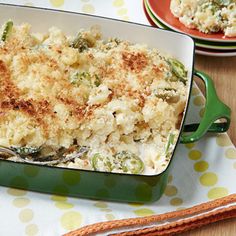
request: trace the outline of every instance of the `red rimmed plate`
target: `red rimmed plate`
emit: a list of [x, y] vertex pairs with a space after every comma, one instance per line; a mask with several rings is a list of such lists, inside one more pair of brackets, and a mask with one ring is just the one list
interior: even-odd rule
[[151, 26], [156, 27], [160, 28], [153, 22], [153, 21], [149, 15], [145, 6], [145, 2], [144, 1], [146, 0], [143, 0], [143, 9], [146, 17]]
[[226, 51], [213, 50], [200, 47], [196, 47], [195, 49], [195, 53], [199, 55], [209, 56], [218, 57], [232, 57], [236, 56], [236, 50]]
[[225, 42], [223, 43], [230, 42], [236, 42], [236, 37], [225, 37], [223, 33], [206, 34], [201, 32], [197, 30], [187, 28], [187, 27], [178, 20], [178, 18], [174, 17], [170, 10], [170, 4], [171, 0], [147, 0], [147, 3], [150, 9], [157, 19], [170, 28], [176, 31], [188, 34], [194, 38], [203, 40], [219, 42]]
[[[195, 53], [199, 55], [209, 56], [218, 57], [229, 57], [236, 56], [236, 50], [224, 51], [217, 50], [213, 50], [205, 48], [200, 47], [196, 47], [195, 49]], [[157, 25], [151, 18], [146, 8], [145, 4], [145, 0], [143, 2], [143, 8], [145, 15], [149, 22], [151, 26], [158, 27], [159, 29], [159, 25]], [[161, 26], [160, 28], [162, 28]]]

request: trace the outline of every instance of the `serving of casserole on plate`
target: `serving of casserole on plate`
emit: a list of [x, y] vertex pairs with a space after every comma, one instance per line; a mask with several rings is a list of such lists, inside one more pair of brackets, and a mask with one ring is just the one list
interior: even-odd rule
[[19, 156], [10, 157], [9, 160], [93, 170], [139, 174], [156, 174], [161, 172], [166, 168], [178, 136], [181, 119], [186, 104], [188, 83], [187, 72], [183, 64], [170, 56], [159, 53], [157, 49], [150, 49], [146, 45], [132, 43], [115, 38], [102, 39], [101, 35], [97, 28], [93, 27], [89, 30], [80, 30], [76, 37], [67, 36], [60, 29], [53, 27], [43, 34], [31, 33], [31, 28], [29, 24], [13, 25], [13, 21], [9, 21], [3, 25], [0, 52], [1, 93], [0, 112], [0, 145], [14, 150]]
[[226, 37], [236, 37], [236, 0], [171, 0], [170, 7], [171, 11], [175, 17], [178, 17], [181, 23], [182, 23], [189, 28], [196, 29], [204, 33], [215, 33], [220, 31], [224, 32]]

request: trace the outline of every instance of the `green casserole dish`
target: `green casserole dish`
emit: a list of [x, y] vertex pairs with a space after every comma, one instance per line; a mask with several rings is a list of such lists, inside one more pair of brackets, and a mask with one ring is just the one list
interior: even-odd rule
[[[116, 201], [137, 202], [152, 202], [158, 200], [161, 196], [166, 186], [168, 175], [176, 147], [178, 143], [188, 143], [197, 141], [207, 132], [214, 132], [218, 133], [227, 131], [230, 123], [230, 109], [218, 99], [212, 80], [205, 73], [193, 70], [194, 58], [194, 41], [189, 37], [182, 34], [157, 29], [142, 25], [75, 13], [42, 9], [36, 9], [28, 7], [13, 6], [2, 4], [0, 6], [1, 18], [2, 24], [11, 18], [14, 23], [28, 22], [39, 31], [43, 31], [53, 25], [62, 28], [66, 33], [74, 34], [79, 27], [88, 28], [95, 24], [100, 26], [105, 37], [117, 37], [134, 42], [141, 43], [145, 42], [151, 47], [155, 48], [160, 48], [184, 63], [189, 72], [188, 77], [189, 81], [187, 105], [185, 107], [183, 116], [180, 126], [180, 134], [171, 154], [169, 163], [161, 173], [153, 175], [146, 175], [115, 173], [67, 168], [62, 167], [46, 166], [35, 164], [5, 160], [0, 159], [0, 185], [36, 191], [77, 197], [92, 198]], [[205, 83], [206, 93], [206, 103], [205, 112], [200, 124], [193, 124], [184, 126], [185, 117], [187, 113], [191, 91], [193, 75], [197, 76]], [[214, 122], [223, 117], [226, 121], [219, 123]], [[42, 24], [40, 19], [46, 19]], [[78, 21], [78, 26], [72, 23]], [[4, 148], [0, 148], [4, 152]]]

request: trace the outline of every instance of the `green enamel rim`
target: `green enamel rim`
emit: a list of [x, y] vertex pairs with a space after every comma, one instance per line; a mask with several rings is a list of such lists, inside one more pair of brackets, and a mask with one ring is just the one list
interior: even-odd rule
[[[195, 124], [185, 125], [184, 130], [184, 132], [194, 132], [189, 135], [182, 133], [180, 140], [183, 143], [189, 143], [194, 142], [198, 140], [205, 135], [206, 132], [220, 133], [225, 132], [227, 131], [230, 125], [230, 123], [231, 109], [221, 101], [220, 100], [217, 95], [212, 79], [206, 74], [202, 72], [195, 70], [194, 75], [201, 79], [205, 83], [206, 93], [206, 100], [205, 111], [202, 119], [200, 123], [201, 124]], [[226, 122], [219, 123], [215, 123], [215, 121], [219, 120], [220, 118], [224, 118]]]
[[[236, 44], [234, 43], [219, 43], [207, 41], [202, 40], [194, 39], [194, 41], [196, 45], [197, 46], [205, 48], [214, 49], [228, 50], [232, 50], [236, 49]], [[155, 17], [151, 11], [150, 7], [148, 6], [148, 2], [145, 0], [144, 0], [144, 4], [146, 9], [148, 13], [148, 14], [154, 23], [160, 28], [172, 31], [174, 31], [162, 23]]]

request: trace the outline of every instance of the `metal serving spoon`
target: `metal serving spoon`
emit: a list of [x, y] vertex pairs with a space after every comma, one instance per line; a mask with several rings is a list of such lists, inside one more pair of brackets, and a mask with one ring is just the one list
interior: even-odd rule
[[20, 154], [20, 153], [16, 151], [16, 148], [10, 148], [2, 146], [0, 146], [0, 154], [8, 154], [12, 156], [16, 156], [18, 158], [23, 162], [27, 163], [45, 165], [55, 165], [61, 163], [66, 163], [66, 162], [74, 160], [74, 159], [82, 156], [90, 149], [87, 147], [80, 147], [80, 150], [79, 148], [78, 152], [66, 155], [62, 155], [64, 154], [66, 150], [63, 152], [58, 152], [54, 155], [50, 155], [43, 158], [36, 157], [34, 158], [28, 158], [28, 155], [37, 153], [35, 152], [37, 151], [32, 151], [32, 152], [27, 154], [27, 155]]

